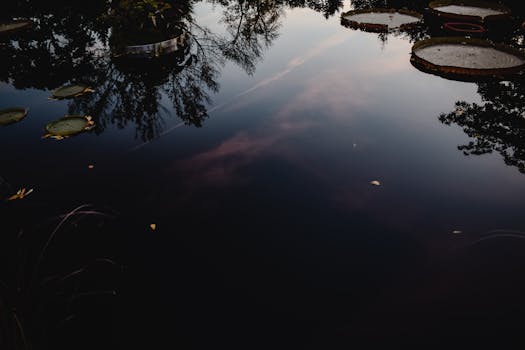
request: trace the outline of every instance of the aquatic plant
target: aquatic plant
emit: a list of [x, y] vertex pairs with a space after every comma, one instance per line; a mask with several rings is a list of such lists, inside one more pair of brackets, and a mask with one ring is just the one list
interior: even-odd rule
[[0, 126], [2, 126], [12, 124], [18, 122], [26, 117], [28, 113], [28, 109], [26, 108], [10, 108], [8, 109], [0, 110]]
[[500, 79], [514, 75], [525, 69], [525, 54], [513, 47], [501, 44], [495, 44], [490, 41], [480, 39], [457, 37], [437, 37], [416, 42], [412, 48], [411, 63], [417, 68], [423, 71], [457, 80], [476, 80], [481, 78]]
[[341, 20], [342, 24], [351, 28], [372, 32], [386, 32], [394, 30], [403, 30], [412, 28], [419, 25], [423, 17], [422, 15], [414, 11], [399, 9], [373, 8], [369, 9], [354, 10], [341, 14]]
[[[53, 341], [53, 335], [60, 334], [60, 329], [81, 317], [79, 306], [86, 297], [109, 295], [115, 295], [114, 282], [110, 282], [106, 275], [112, 275], [118, 271], [118, 265], [111, 259], [105, 257], [94, 258], [86, 251], [71, 251], [69, 243], [64, 247], [60, 241], [68, 241], [67, 236], [75, 234], [75, 240], [79, 240], [79, 233], [90, 232], [92, 224], [101, 225], [113, 215], [99, 210], [91, 205], [85, 204], [50, 220], [51, 224], [42, 223], [43, 229], [35, 228], [27, 232], [22, 227], [16, 235], [10, 236], [12, 241], [6, 241], [6, 237], [2, 238], [7, 265], [2, 267], [0, 278], [0, 349], [28, 350], [50, 346]], [[44, 231], [49, 232], [43, 237], [38, 234]], [[47, 257], [54, 256], [52, 261]]]
[[67, 115], [67, 116], [51, 122], [47, 124], [45, 128], [47, 133], [43, 138], [50, 138], [61, 139], [75, 135], [90, 130], [94, 128], [95, 124], [90, 116], [71, 115]]

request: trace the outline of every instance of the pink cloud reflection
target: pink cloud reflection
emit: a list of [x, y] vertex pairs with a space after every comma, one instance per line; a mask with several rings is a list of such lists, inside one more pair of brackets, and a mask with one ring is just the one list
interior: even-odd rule
[[[351, 122], [354, 111], [365, 108], [373, 102], [374, 95], [369, 82], [371, 78], [398, 72], [406, 66], [406, 45], [391, 48], [394, 54], [387, 63], [381, 63], [373, 59], [358, 59], [352, 69], [344, 70], [329, 67], [311, 74], [305, 81], [298, 81], [302, 86], [302, 91], [254, 130], [243, 130], [222, 142], [215, 147], [176, 164], [176, 170], [188, 173], [187, 177], [196, 187], [204, 184], [229, 185], [245, 181], [240, 174], [240, 170], [262, 157], [276, 155], [303, 167], [310, 167], [299, 159], [298, 151], [289, 145], [288, 140], [293, 136], [321, 126], [325, 123], [336, 122]], [[344, 35], [335, 35], [320, 43], [305, 54], [290, 61], [286, 69], [264, 80], [236, 96], [237, 99], [256, 90], [268, 88], [272, 84], [277, 84], [280, 79], [313, 58], [323, 53], [329, 48], [337, 46], [346, 40]], [[232, 110], [244, 111], [248, 106], [241, 103], [229, 107]], [[316, 169], [304, 169], [310, 172], [316, 172]]]

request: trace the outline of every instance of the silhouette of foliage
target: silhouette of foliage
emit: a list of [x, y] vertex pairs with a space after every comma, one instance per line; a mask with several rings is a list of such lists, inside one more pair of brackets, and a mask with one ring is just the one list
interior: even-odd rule
[[446, 125], [456, 124], [461, 127], [466, 134], [473, 139], [469, 144], [457, 146], [466, 155], [478, 155], [497, 152], [503, 157], [506, 164], [517, 167], [520, 172], [525, 173], [525, 79], [521, 77], [515, 81], [478, 83], [478, 91], [484, 101], [482, 105], [460, 101], [456, 102], [455, 110], [447, 114], [441, 114], [438, 119]]
[[[58, 0], [44, 7], [31, 6], [25, 7], [19, 2], [11, 6], [10, 18], [30, 18], [35, 24], [31, 31], [8, 41], [0, 47], [0, 62], [4, 67], [0, 74], [0, 81], [7, 82], [20, 89], [30, 88], [53, 89], [70, 82], [81, 82], [95, 89], [95, 93], [70, 101], [69, 112], [91, 114], [97, 122], [96, 132], [100, 133], [110, 124], [120, 127], [135, 125], [137, 138], [146, 141], [158, 136], [164, 128], [164, 117], [170, 112], [162, 105], [163, 97], [167, 97], [171, 102], [178, 117], [188, 124], [200, 126], [208, 115], [206, 106], [211, 103], [210, 93], [216, 92], [219, 87], [216, 81], [222, 67], [227, 60], [233, 61], [251, 75], [264, 51], [278, 35], [283, 6], [272, 2], [242, 1], [225, 4], [222, 21], [226, 28], [225, 33], [217, 34], [198, 24], [192, 17], [192, 2], [158, 1], [134, 1], [123, 0], [115, 2], [96, 1], [96, 6], [79, 7], [72, 5], [63, 6]], [[151, 40], [162, 40], [184, 32], [188, 32], [190, 38], [183, 48], [170, 57], [139, 61], [113, 57], [113, 53], [125, 45], [147, 43]]]

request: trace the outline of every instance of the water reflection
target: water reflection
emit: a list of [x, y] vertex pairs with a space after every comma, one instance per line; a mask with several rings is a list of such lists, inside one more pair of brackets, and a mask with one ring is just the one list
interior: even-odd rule
[[[193, 17], [193, 2], [149, 1], [96, 1], [86, 5], [71, 5], [58, 0], [44, 4], [28, 4], [24, 1], [10, 3], [8, 10], [2, 15], [6, 18], [30, 18], [34, 23], [33, 28], [5, 42], [0, 47], [1, 81], [9, 83], [18, 89], [34, 88], [51, 90], [70, 82], [87, 84], [95, 90], [93, 94], [70, 102], [68, 108], [70, 114], [84, 113], [93, 116], [97, 123], [96, 132], [101, 134], [110, 124], [118, 127], [135, 126], [137, 138], [144, 141], [157, 137], [164, 129], [170, 108], [161, 102], [166, 96], [178, 117], [186, 124], [200, 127], [208, 116], [207, 106], [211, 104], [211, 95], [219, 90], [217, 79], [224, 64], [229, 61], [238, 65], [248, 74], [253, 74], [265, 51], [278, 36], [285, 7], [308, 7], [320, 12], [326, 17], [334, 14], [342, 5], [342, 1], [213, 1], [223, 7], [221, 22], [225, 32], [217, 33], [198, 23]], [[135, 61], [119, 56], [128, 45], [141, 45], [168, 39], [186, 32], [189, 38], [173, 55], [149, 60]]]
[[8, 8], [12, 11], [3, 11], [2, 16], [10, 18], [30, 18], [33, 23], [32, 29], [16, 34], [11, 41], [4, 41], [0, 48], [0, 81], [9, 83], [18, 89], [36, 88], [41, 89], [53, 89], [69, 81], [78, 80], [97, 72], [94, 66], [97, 44], [103, 44], [107, 38], [108, 27], [103, 21], [99, 21], [99, 17], [106, 9], [105, 1], [93, 1], [88, 5], [66, 6], [60, 1], [52, 1], [41, 4], [40, 2], [28, 4], [24, 1], [9, 2]]
[[[457, 146], [465, 155], [478, 155], [496, 152], [502, 156], [506, 164], [517, 167], [521, 173], [525, 173], [525, 105], [524, 101], [525, 81], [522, 74], [511, 81], [498, 81], [494, 78], [484, 82], [478, 82], [478, 91], [484, 103], [480, 105], [463, 101], [456, 102], [454, 111], [440, 115], [439, 120], [446, 125], [458, 124], [466, 134], [473, 139], [468, 144]], [[440, 25], [425, 18], [426, 24], [408, 30], [385, 33], [376, 33], [383, 45], [387, 43], [389, 35], [406, 37], [412, 42], [436, 36], [445, 36]], [[425, 13], [425, 3], [414, 1], [353, 0], [352, 4], [355, 9], [365, 9], [374, 7], [403, 8]], [[515, 47], [522, 47], [525, 40], [522, 29], [515, 25], [512, 31], [486, 33], [490, 39]], [[520, 18], [524, 8], [514, 4], [513, 10], [516, 17]], [[480, 80], [474, 78], [474, 82]]]
[[[0, 248], [17, 253], [7, 242], [19, 226], [33, 226], [39, 215], [62, 213], [85, 201], [114, 209], [120, 217], [102, 228], [95, 222], [85, 229], [88, 244], [96, 232], [115, 245], [94, 256], [114, 257], [125, 265], [125, 275], [115, 314], [112, 349], [128, 344], [162, 348], [169, 342], [183, 348], [203, 348], [220, 342], [241, 348], [268, 348], [279, 343], [278, 334], [286, 334], [288, 348], [309, 347], [312, 333], [325, 348], [336, 328], [379, 335], [413, 329], [416, 335], [430, 324], [427, 339], [438, 336], [449, 319], [439, 311], [445, 306], [455, 322], [451, 327], [462, 333], [474, 318], [493, 320], [503, 299], [508, 307], [521, 298], [522, 284], [501, 288], [517, 292], [515, 299], [477, 286], [501, 286], [495, 272], [487, 276], [486, 264], [499, 263], [502, 271], [511, 264], [501, 250], [492, 256], [443, 265], [442, 248], [465, 235], [447, 233], [459, 229], [467, 234], [482, 227], [483, 232], [498, 224], [520, 229], [521, 184], [505, 182], [508, 168], [500, 165], [490, 177], [456, 158], [455, 145], [434, 118], [460, 98], [471, 101], [474, 84], [458, 84], [420, 73], [410, 67], [407, 41], [391, 40], [388, 50], [378, 51], [374, 35], [350, 31], [324, 18], [340, 7], [341, 1], [302, 1], [289, 2], [215, 1], [220, 29], [210, 29], [194, 16], [192, 8], [180, 9], [176, 25], [192, 35], [186, 45], [172, 55], [141, 61], [112, 56], [129, 27], [113, 32], [111, 21], [104, 16], [112, 9], [105, 3], [76, 12], [60, 8], [42, 11], [50, 34], [72, 15], [101, 29], [79, 33], [78, 27], [58, 29], [55, 47], [74, 40], [67, 50], [51, 49], [20, 67], [32, 71], [19, 85], [53, 89], [70, 81], [87, 83], [97, 91], [80, 99], [45, 103], [45, 93], [16, 92], [6, 89], [4, 101], [35, 97], [32, 111], [88, 113], [96, 117], [102, 138], [83, 137], [63, 144], [38, 140], [41, 120], [33, 118], [5, 130], [6, 143], [17, 152], [4, 152], [2, 175], [14, 185], [0, 184], [0, 192], [10, 196], [20, 185], [34, 184], [35, 194], [29, 200], [3, 204], [6, 211]], [[166, 131], [170, 115], [196, 126], [205, 123], [222, 74], [235, 85], [230, 94], [258, 91], [256, 95], [233, 104], [227, 97], [218, 103], [228, 104], [226, 119], [200, 130], [188, 130], [138, 152], [122, 153], [111, 125], [135, 130], [139, 139], [148, 140]], [[238, 69], [221, 72], [228, 61], [252, 75], [265, 53], [281, 33], [280, 48], [290, 45], [271, 59], [257, 83], [238, 78]], [[71, 343], [103, 338], [92, 326], [112, 312], [100, 312]], [[160, 27], [157, 39], [165, 39], [162, 19], [153, 24], [148, 12], [139, 12], [145, 26]], [[290, 15], [287, 6], [316, 7], [318, 24], [302, 10]], [[14, 41], [7, 43], [12, 53], [32, 57], [33, 53]], [[57, 242], [57, 248], [80, 243], [76, 231]], [[15, 59], [7, 67], [5, 82], [18, 79]], [[31, 39], [29, 31], [18, 39], [43, 50], [48, 47]], [[52, 263], [69, 268], [68, 257], [53, 255]], [[502, 107], [517, 102], [520, 86], [515, 86], [516, 97], [501, 99]], [[475, 311], [487, 306], [488, 299], [495, 310], [479, 317]], [[296, 46], [292, 45], [299, 31], [306, 40]], [[472, 187], [466, 186], [476, 174], [482, 174]], [[473, 303], [469, 297], [479, 291], [484, 291]], [[379, 179], [382, 186], [372, 187], [369, 181]], [[283, 12], [289, 14], [285, 34]], [[2, 60], [11, 61], [10, 54], [1, 53]], [[94, 254], [84, 246], [79, 250], [87, 255]], [[497, 183], [497, 188], [485, 189], [487, 183]], [[456, 309], [468, 300], [470, 307]], [[60, 335], [71, 333], [70, 329], [60, 330]], [[490, 93], [498, 95], [496, 83]], [[150, 223], [159, 225], [152, 233]]]
[[496, 152], [502, 156], [506, 164], [517, 167], [521, 173], [525, 173], [525, 80], [523, 76], [513, 81], [478, 83], [478, 93], [482, 96], [483, 104], [471, 103], [460, 101], [456, 102], [454, 111], [439, 116], [439, 120], [446, 125], [457, 124], [472, 140], [468, 143], [457, 147], [466, 155], [478, 155]]

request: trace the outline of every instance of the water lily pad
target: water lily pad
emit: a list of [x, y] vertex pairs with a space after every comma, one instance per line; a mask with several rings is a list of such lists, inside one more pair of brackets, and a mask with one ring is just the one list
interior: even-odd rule
[[84, 116], [72, 115], [70, 116], [66, 116], [60, 119], [54, 121], [47, 124], [45, 128], [48, 133], [46, 137], [58, 138], [59, 139], [70, 136], [78, 134], [91, 129], [95, 125], [90, 116]]
[[185, 47], [190, 36], [190, 33], [185, 32], [173, 38], [166, 40], [153, 43], [146, 44], [140, 45], [134, 45], [126, 46], [123, 53], [131, 57], [158, 57], [164, 55], [170, 54], [178, 51]]
[[467, 22], [472, 21], [482, 22], [486, 20], [490, 20], [508, 18], [511, 13], [510, 9], [500, 4], [486, 1], [474, 0], [437, 0], [429, 3], [429, 9], [435, 16]]
[[476, 78], [494, 78], [503, 77], [520, 72], [525, 68], [525, 54], [516, 49], [505, 45], [495, 44], [489, 41], [479, 39], [452, 37], [446, 37], [444, 38], [435, 38], [423, 40], [415, 43], [412, 49], [412, 55], [411, 62], [417, 68], [424, 71], [459, 80], [476, 80]]
[[59, 88], [53, 91], [52, 98], [59, 99], [63, 99], [68, 98], [77, 97], [89, 92], [90, 92], [94, 91], [88, 87], [88, 86], [80, 84], [73, 84], [71, 85], [66, 85]]
[[18, 122], [26, 117], [28, 113], [28, 109], [26, 108], [12, 108], [8, 109], [0, 110], [0, 125], [6, 125]]
[[13, 32], [27, 28], [31, 26], [33, 22], [26, 20], [13, 20], [15, 21], [4, 22], [0, 22], [0, 34], [6, 34], [12, 32]]
[[394, 29], [406, 29], [418, 25], [422, 18], [422, 15], [413, 11], [398, 9], [372, 8], [373, 9], [357, 10], [350, 11], [342, 14], [341, 23], [346, 26], [367, 31], [378, 32], [387, 32]]

